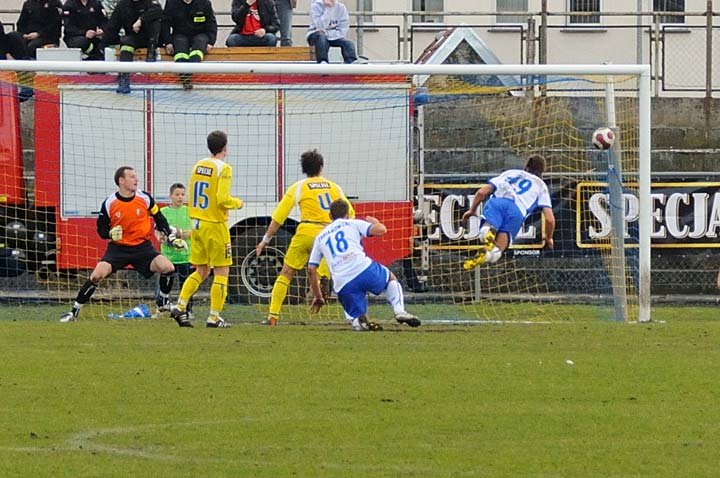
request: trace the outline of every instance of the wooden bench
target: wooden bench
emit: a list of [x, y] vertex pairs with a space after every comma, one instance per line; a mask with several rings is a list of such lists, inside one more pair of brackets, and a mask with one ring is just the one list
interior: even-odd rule
[[[274, 61], [315, 61], [314, 50], [309, 46], [293, 46], [291, 47], [215, 47], [210, 52], [205, 55], [204, 61], [236, 61], [251, 62]], [[145, 61], [147, 50], [143, 48], [136, 49], [134, 59], [137, 61]], [[173, 61], [173, 57], [167, 54], [165, 48], [160, 48], [161, 57], [160, 61]], [[116, 57], [119, 57], [119, 47], [116, 50]]]

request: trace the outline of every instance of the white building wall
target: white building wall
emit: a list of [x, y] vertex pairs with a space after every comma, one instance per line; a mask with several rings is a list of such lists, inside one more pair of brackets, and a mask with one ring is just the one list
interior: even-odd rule
[[[415, 60], [440, 31], [451, 25], [466, 24], [471, 25], [503, 63], [527, 62], [526, 43], [522, 40], [521, 25], [510, 28], [498, 24], [495, 17], [496, 0], [444, 0], [444, 12], [467, 12], [460, 15], [443, 15], [443, 24], [415, 25], [411, 36], [412, 46], [402, 44], [403, 15], [373, 16], [373, 23], [367, 26], [362, 37], [360, 52], [374, 61]], [[653, 47], [650, 41], [651, 16], [644, 16], [643, 23], [646, 27], [641, 35], [637, 35], [637, 18], [631, 15], [621, 16], [602, 16], [600, 23], [591, 28], [570, 25], [568, 16], [550, 15], [548, 19], [548, 40], [547, 63], [595, 63], [607, 61], [615, 63], [655, 62]], [[665, 61], [656, 66], [669, 85], [685, 83], [693, 88], [704, 87], [705, 63], [705, 16], [689, 16], [685, 17], [684, 29], [665, 30], [664, 45], [667, 55], [659, 57]], [[293, 37], [296, 45], [306, 45], [305, 34], [311, 0], [298, 0], [294, 23]], [[412, 0], [374, 0], [374, 12], [410, 12], [412, 7]], [[637, 0], [601, 0], [601, 12], [637, 12]], [[217, 45], [222, 46], [231, 28], [232, 21], [228, 15], [219, 15], [221, 26]], [[548, 0], [548, 11], [553, 12], [569, 11], [570, 0]], [[685, 0], [685, 11], [699, 13], [705, 10], [706, 0]], [[539, 29], [541, 0], [528, 0], [528, 10], [533, 15]], [[229, 12], [232, 0], [212, 0], [217, 12]], [[3, 0], [1, 10], [20, 9], [23, 0]], [[8, 25], [17, 21], [17, 14], [0, 12], [0, 20]], [[641, 11], [652, 12], [652, 0], [641, 0]], [[715, 47], [715, 62], [720, 77], [720, 47]], [[357, 11], [357, 0], [344, 0], [350, 11]], [[357, 30], [352, 28], [350, 38], [357, 42]], [[534, 62], [538, 62], [539, 53], [536, 49]], [[716, 33], [716, 40], [720, 38], [720, 33]], [[357, 22], [353, 16], [351, 24]], [[720, 80], [715, 85], [720, 87]]]

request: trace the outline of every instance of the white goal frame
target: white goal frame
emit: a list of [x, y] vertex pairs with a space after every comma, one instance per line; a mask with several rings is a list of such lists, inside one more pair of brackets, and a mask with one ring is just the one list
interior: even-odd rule
[[652, 213], [651, 208], [651, 78], [650, 65], [624, 65], [620, 64], [592, 65], [430, 65], [404, 64], [332, 64], [320, 65], [312, 63], [254, 63], [232, 62], [178, 63], [167, 62], [145, 63], [138, 62], [26, 61], [0, 61], [0, 71], [123, 73], [272, 74], [327, 75], [499, 75], [515, 76], [522, 75], [563, 75], [634, 76], [638, 78], [639, 118], [639, 160], [638, 183], [639, 207], [639, 266], [638, 289], [639, 310], [637, 321], [649, 323], [651, 304], [650, 294], [651, 274], [651, 247], [650, 234]]

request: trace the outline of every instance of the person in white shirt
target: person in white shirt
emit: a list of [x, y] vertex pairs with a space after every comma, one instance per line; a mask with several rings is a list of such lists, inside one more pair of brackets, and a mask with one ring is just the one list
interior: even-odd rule
[[328, 63], [328, 53], [330, 47], [340, 47], [344, 63], [352, 63], [358, 60], [354, 44], [346, 38], [349, 28], [349, 16], [346, 6], [338, 0], [314, 0], [311, 5], [310, 20], [306, 38], [310, 46], [314, 46], [315, 50], [317, 63]]
[[369, 320], [367, 316], [367, 291], [379, 296], [384, 290], [388, 301], [393, 309], [397, 322], [413, 327], [421, 326], [421, 320], [405, 311], [402, 287], [395, 276], [388, 268], [372, 260], [366, 255], [361, 240], [365, 237], [385, 235], [387, 227], [375, 218], [368, 216], [365, 220], [349, 219], [349, 203], [342, 198], [331, 202], [330, 215], [333, 222], [322, 230], [315, 240], [308, 263], [308, 278], [314, 298], [311, 308], [311, 313], [317, 313], [325, 302], [319, 286], [317, 270], [323, 256], [330, 270], [334, 289], [348, 319], [351, 323], [353, 330], [383, 330], [380, 325]]
[[553, 235], [555, 227], [555, 219], [552, 208], [551, 200], [547, 186], [541, 178], [547, 165], [543, 156], [533, 155], [526, 160], [525, 170], [511, 169], [494, 178], [477, 190], [469, 210], [463, 214], [461, 221], [464, 225], [473, 216], [477, 214], [478, 207], [489, 197], [483, 206], [479, 240], [485, 244], [478, 255], [465, 261], [463, 267], [468, 270], [485, 263], [492, 264], [497, 262], [520, 230], [524, 219], [537, 208], [541, 208], [545, 221], [545, 245], [549, 248], [554, 248]]

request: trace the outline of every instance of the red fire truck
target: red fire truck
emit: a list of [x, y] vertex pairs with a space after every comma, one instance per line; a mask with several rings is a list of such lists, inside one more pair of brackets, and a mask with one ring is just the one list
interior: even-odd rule
[[[141, 188], [153, 194], [159, 202], [167, 202], [170, 184], [187, 181], [192, 163], [208, 155], [204, 140], [209, 131], [222, 128], [230, 138], [228, 161], [234, 168], [233, 194], [244, 199], [245, 208], [231, 213], [230, 221], [234, 259], [231, 293], [244, 302], [267, 299], [298, 218], [292, 215], [264, 255], [256, 257], [253, 251], [270, 220], [270, 214], [289, 185], [302, 177], [299, 164], [300, 152], [317, 147], [326, 158], [325, 175], [341, 185], [357, 210], [358, 218], [373, 214], [388, 225], [389, 234], [381, 240], [368, 240], [369, 254], [386, 265], [409, 255], [412, 230], [412, 88], [406, 77], [366, 78], [351, 76], [317, 78], [300, 75], [195, 75], [193, 91], [183, 91], [174, 75], [134, 75], [131, 95], [117, 95], [114, 90], [115, 75], [76, 75], [39, 75], [35, 78], [34, 151], [34, 200], [29, 200], [23, 181], [22, 151], [17, 100], [12, 81], [0, 81], [4, 92], [0, 96], [0, 160], [5, 178], [0, 196], [6, 198], [1, 217], [6, 230], [25, 229], [25, 249], [27, 267], [44, 275], [60, 271], [82, 271], [94, 267], [106, 244], [95, 232], [95, 217], [103, 199], [115, 189], [111, 176], [118, 166], [133, 165], [143, 178]], [[40, 233], [42, 245], [31, 245]]]

